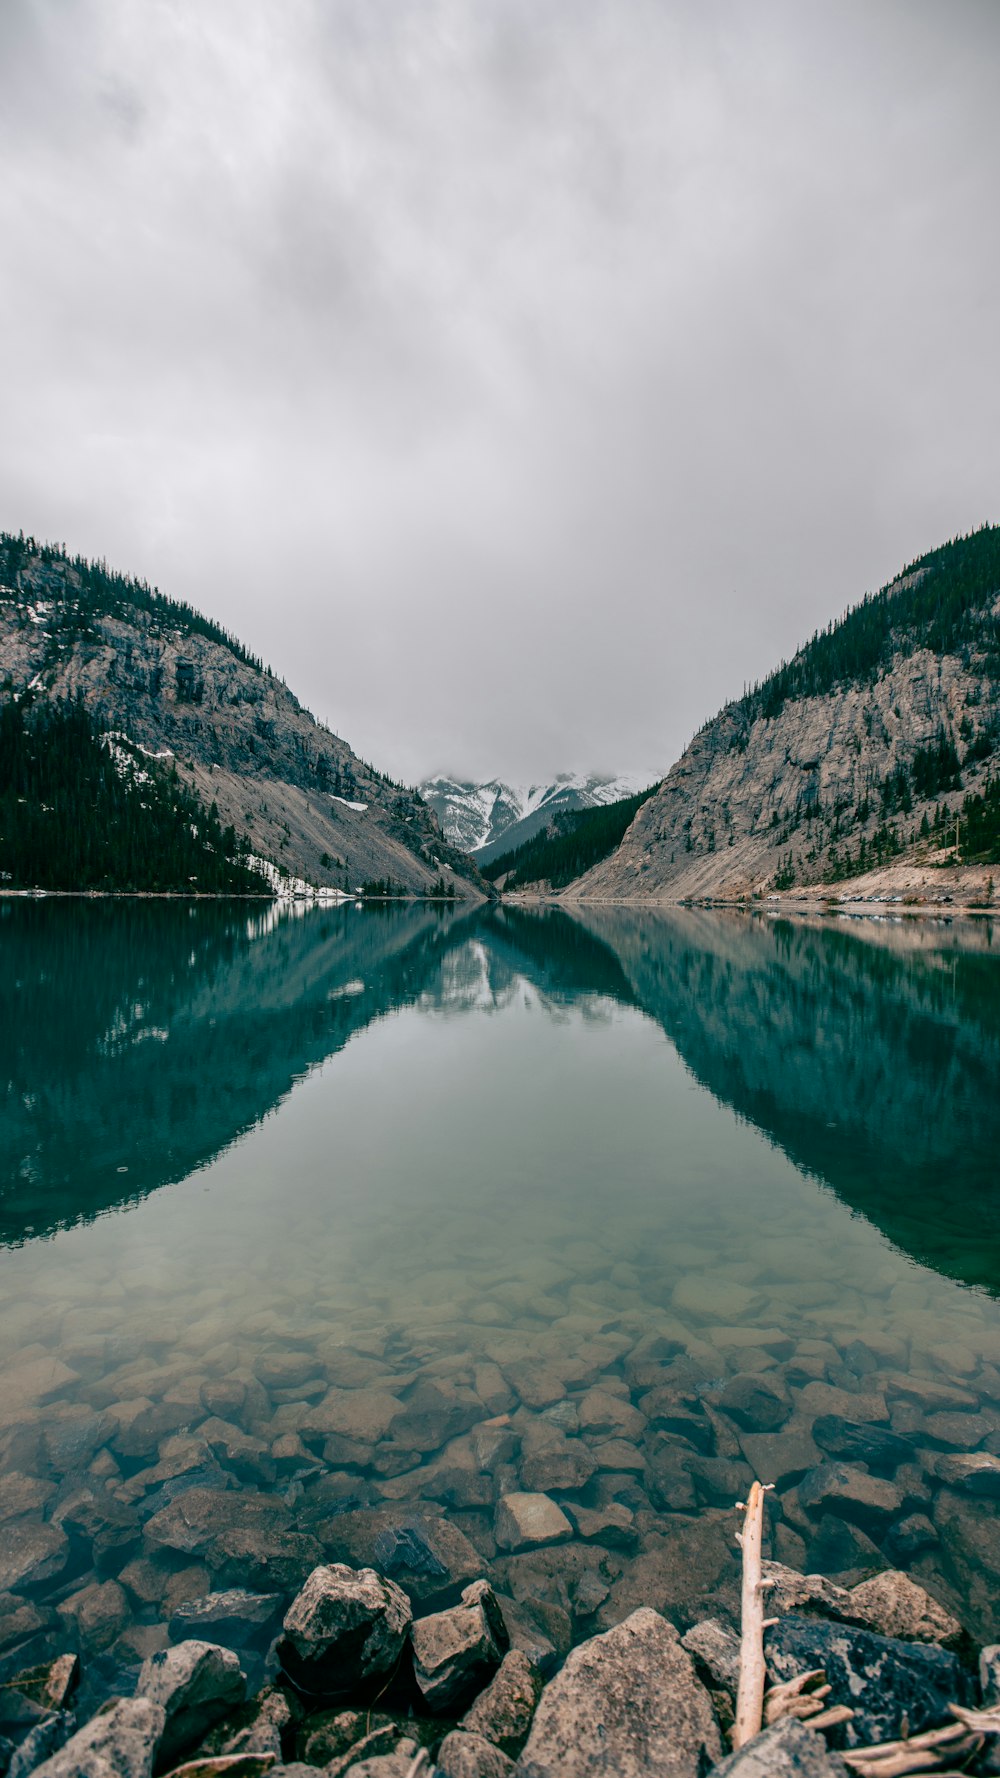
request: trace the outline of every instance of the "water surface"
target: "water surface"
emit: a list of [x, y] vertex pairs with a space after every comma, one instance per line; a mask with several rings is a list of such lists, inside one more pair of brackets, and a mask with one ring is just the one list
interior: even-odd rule
[[[992, 1497], [969, 1490], [949, 1457], [1000, 1451], [1000, 1214], [1000, 969], [989, 925], [752, 920], [688, 911], [319, 910], [295, 917], [233, 904], [16, 902], [0, 903], [0, 974], [3, 996], [0, 1231], [1, 1582], [34, 1610], [11, 1640], [8, 1667], [72, 1631], [109, 1673], [162, 1643], [179, 1602], [236, 1580], [286, 1593], [314, 1559], [391, 1560], [393, 1529], [446, 1523], [455, 1537], [426, 1560], [422, 1591], [432, 1601], [474, 1569], [519, 1603], [527, 1629], [562, 1647], [648, 1601], [677, 1618], [735, 1603], [732, 1504], [755, 1472], [774, 1482], [771, 1547], [792, 1565], [854, 1575], [886, 1562], [910, 1568], [983, 1635], [996, 1634], [1000, 1551]], [[497, 1548], [496, 1500], [522, 1490], [547, 1491], [566, 1513], [568, 1540], [534, 1552]], [[235, 1543], [206, 1494], [258, 1527]], [[814, 1482], [841, 1445], [847, 1484]], [[177, 1532], [182, 1501], [199, 1526]]]

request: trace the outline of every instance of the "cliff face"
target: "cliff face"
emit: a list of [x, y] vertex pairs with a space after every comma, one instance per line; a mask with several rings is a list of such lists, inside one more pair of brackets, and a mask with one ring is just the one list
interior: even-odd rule
[[477, 872], [465, 856], [444, 840], [435, 816], [414, 793], [395, 785], [359, 759], [345, 742], [313, 719], [286, 687], [215, 626], [119, 577], [105, 577], [54, 553], [14, 544], [0, 563], [0, 601], [0, 681], [19, 694], [30, 688], [51, 698], [81, 698], [100, 721], [155, 754], [173, 754], [183, 777], [209, 804], [215, 800], [222, 821], [247, 834], [253, 851], [312, 883], [354, 887], [369, 879], [386, 878], [416, 892], [453, 872], [478, 887]]
[[966, 794], [976, 793], [994, 773], [1000, 742], [1000, 550], [994, 530], [940, 550], [812, 643], [761, 687], [723, 710], [698, 735], [636, 817], [617, 850], [564, 892], [570, 897], [687, 898], [736, 896], [851, 876], [902, 853], [945, 858], [954, 840], [954, 818]]

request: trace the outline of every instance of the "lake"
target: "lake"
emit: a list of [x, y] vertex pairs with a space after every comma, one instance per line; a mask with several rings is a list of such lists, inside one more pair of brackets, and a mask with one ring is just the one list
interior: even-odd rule
[[104, 1685], [189, 1624], [190, 1601], [238, 1584], [285, 1600], [317, 1560], [367, 1561], [398, 1577], [425, 1609], [488, 1573], [523, 1643], [557, 1651], [649, 1603], [683, 1623], [736, 1603], [735, 1505], [755, 1474], [770, 1482], [768, 1549], [795, 1568], [855, 1576], [887, 1564], [911, 1571], [986, 1641], [1000, 1635], [1000, 1195], [1000, 939], [991, 922], [740, 916], [694, 910], [354, 908], [294, 912], [244, 903], [9, 901], [0, 903], [4, 1094], [0, 1125], [0, 1678], [76, 1638]]

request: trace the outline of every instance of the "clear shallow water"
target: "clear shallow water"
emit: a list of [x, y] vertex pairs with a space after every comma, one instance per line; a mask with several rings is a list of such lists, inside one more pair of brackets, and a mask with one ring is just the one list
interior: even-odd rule
[[[771, 1544], [793, 1566], [856, 1572], [884, 1560], [913, 1569], [984, 1635], [996, 1635], [1000, 1550], [994, 1498], [967, 1493], [941, 1459], [1000, 1449], [1000, 1269], [1000, 970], [989, 927], [752, 921], [685, 911], [443, 915], [433, 910], [320, 911], [288, 919], [243, 905], [5, 903], [0, 914], [0, 977], [5, 1005], [0, 1171], [0, 1575], [16, 1602], [0, 1607], [0, 1659], [19, 1665], [71, 1630], [110, 1672], [163, 1642], [179, 1601], [237, 1581], [286, 1591], [318, 1559], [387, 1560], [386, 1528], [447, 1520], [457, 1537], [422, 1588], [443, 1598], [462, 1568], [487, 1573], [558, 1646], [649, 1602], [685, 1619], [705, 1601], [733, 1603], [732, 1504], [754, 1472], [777, 1482]], [[498, 1495], [545, 1489], [566, 1510], [574, 1536], [536, 1553], [497, 1549], [493, 1520]], [[809, 1475], [843, 1445], [845, 1420], [907, 1441], [850, 1451], [847, 1484], [810, 1495]], [[510, 1417], [491, 1446], [481, 1424], [501, 1413]]]

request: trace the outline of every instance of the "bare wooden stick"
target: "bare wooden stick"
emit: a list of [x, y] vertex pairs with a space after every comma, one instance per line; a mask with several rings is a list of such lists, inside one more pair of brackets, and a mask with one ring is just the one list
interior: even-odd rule
[[741, 1641], [736, 1709], [731, 1739], [735, 1751], [761, 1731], [766, 1676], [763, 1649], [763, 1595], [761, 1571], [761, 1555], [763, 1524], [764, 1488], [759, 1481], [754, 1481], [749, 1492], [744, 1514], [743, 1531], [738, 1536], [742, 1551]]

